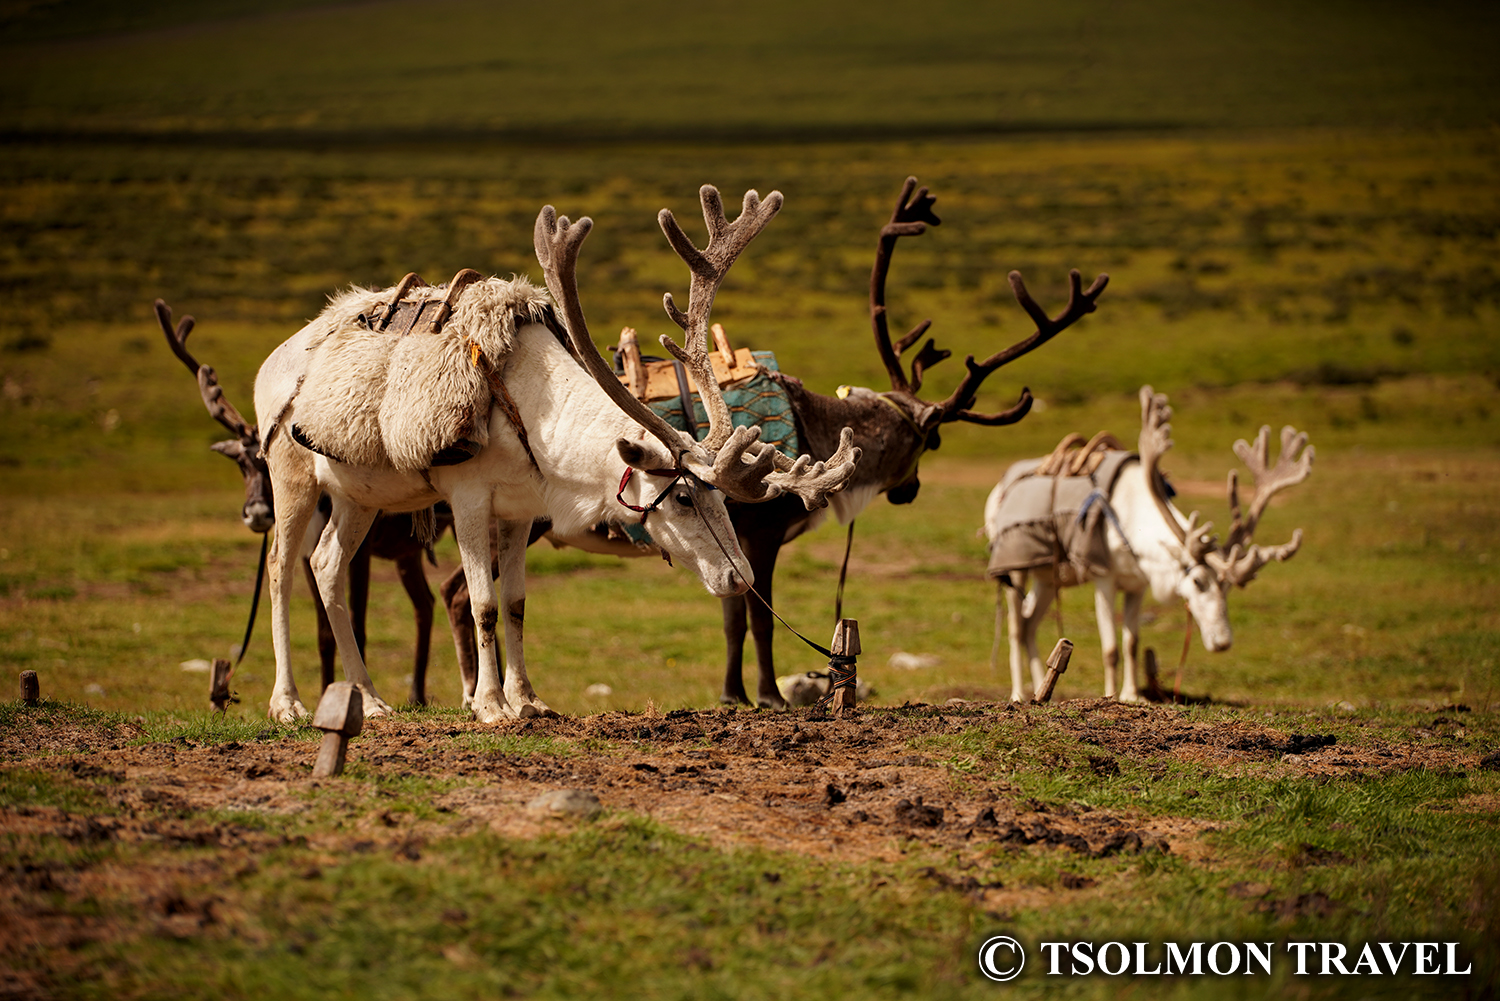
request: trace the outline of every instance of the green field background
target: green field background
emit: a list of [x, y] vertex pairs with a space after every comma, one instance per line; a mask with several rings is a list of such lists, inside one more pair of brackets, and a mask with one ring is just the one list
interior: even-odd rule
[[[1004, 692], [989, 663], [991, 601], [976, 533], [985, 492], [1010, 461], [1046, 450], [1066, 431], [1134, 433], [1136, 388], [1149, 381], [1178, 404], [1173, 473], [1191, 483], [1222, 482], [1232, 441], [1266, 423], [1308, 429], [1320, 453], [1315, 478], [1275, 507], [1265, 532], [1307, 528], [1306, 552], [1232, 601], [1242, 640], [1200, 679], [1217, 697], [1282, 702], [1466, 697], [1495, 680], [1496, 380], [1500, 373], [1495, 252], [1500, 225], [1494, 7], [1482, 4], [1396, 5], [989, 4], [768, 6], [575, 4], [560, 12], [510, 3], [9, 4], [1, 48], [0, 272], [8, 307], [0, 312], [1, 652], [13, 665], [42, 667], [52, 692], [120, 709], [197, 705], [196, 680], [175, 667], [236, 643], [257, 543], [237, 525], [237, 475], [204, 447], [220, 436], [156, 331], [149, 304], [157, 295], [200, 321], [192, 345], [247, 413], [258, 360], [347, 284], [386, 285], [413, 269], [438, 282], [462, 267], [540, 277], [528, 244], [540, 205], [597, 221], [579, 264], [584, 302], [601, 345], [626, 323], [653, 337], [667, 329], [659, 297], [686, 284], [654, 221], [667, 205], [697, 233], [696, 188], [783, 190], [787, 207], [737, 266], [715, 308], [736, 342], [767, 350], [816, 390], [885, 383], [868, 331], [866, 289], [875, 234], [908, 173], [937, 192], [942, 225], [899, 246], [890, 286], [896, 326], [931, 317], [940, 346], [983, 356], [1029, 332], [1004, 276], [1019, 268], [1044, 304], [1061, 305], [1068, 268], [1113, 276], [1097, 314], [987, 382], [979, 406], [998, 409], [1029, 385], [1040, 406], [1016, 428], [950, 428], [914, 509], [877, 504], [861, 522], [850, 605], [876, 658], [868, 670], [887, 699]], [[581, 689], [607, 679], [620, 707], [711, 702], [720, 654], [716, 609], [691, 580], [662, 568], [535, 551], [530, 645], [544, 687], [566, 711], [590, 710]], [[777, 583], [794, 608], [828, 605], [840, 533], [830, 527], [788, 552]], [[378, 584], [371, 662], [384, 689], [400, 692], [411, 632], [397, 592]], [[253, 713], [269, 687], [269, 645], [258, 639], [240, 679]], [[885, 653], [935, 651], [946, 667], [922, 676], [882, 671]], [[434, 667], [439, 701], [457, 698], [441, 635]], [[960, 370], [957, 359], [932, 372], [928, 392], [945, 396]], [[588, 611], [628, 592], [638, 599], [602, 625]], [[1180, 613], [1162, 608], [1159, 646], [1175, 648]], [[1221, 522], [1223, 502], [1211, 486], [1190, 499]], [[1087, 600], [1071, 599], [1073, 631], [1088, 634]], [[782, 643], [787, 671], [817, 667]], [[1073, 695], [1098, 684], [1088, 676], [1066, 680]]]
[[[1097, 313], [986, 382], [978, 407], [1007, 407], [1027, 385], [1039, 404], [1014, 428], [946, 428], [913, 507], [874, 503], [858, 524], [845, 613], [861, 621], [861, 670], [881, 705], [1008, 697], [1008, 671], [990, 666], [995, 595], [978, 535], [984, 497], [1010, 462], [1047, 451], [1068, 431], [1136, 434], [1142, 383], [1172, 397], [1176, 448], [1164, 461], [1188, 506], [1225, 525], [1224, 480], [1234, 439], [1291, 423], [1317, 447], [1313, 477], [1270, 507], [1260, 542], [1306, 532], [1302, 552], [1230, 598], [1236, 644], [1215, 657], [1196, 647], [1179, 677], [1183, 609], [1149, 602], [1144, 635], [1185, 692], [1217, 703], [1191, 712], [1351, 740], [1414, 740], [1439, 709], [1462, 707], [1473, 759], [1492, 751], [1500, 674], [1500, 4], [1337, 0], [964, 2], [578, 3], [0, 0], [0, 667], [35, 671], [62, 716], [140, 719], [155, 739], [259, 739], [274, 670], [264, 621], [234, 679], [242, 701], [221, 721], [207, 716], [206, 679], [182, 663], [233, 653], [247, 613], [259, 540], [239, 525], [239, 474], [206, 447], [222, 436], [155, 326], [154, 298], [199, 320], [191, 345], [246, 414], [259, 361], [347, 285], [389, 286], [410, 270], [438, 283], [462, 268], [540, 278], [529, 241], [541, 205], [596, 221], [579, 261], [581, 297], [601, 346], [628, 323], [650, 339], [668, 330], [660, 296], [688, 284], [654, 220], [666, 205], [701, 242], [696, 189], [783, 191], [786, 208], [737, 264], [714, 308], [735, 343], [768, 351], [816, 391], [887, 382], [869, 335], [866, 292], [876, 234], [908, 174], [933, 188], [942, 224], [898, 246], [888, 294], [895, 328], [933, 318], [933, 336], [958, 356], [931, 372], [925, 394], [946, 397], [967, 354], [986, 355], [1031, 333], [1005, 279], [1014, 268], [1053, 311], [1065, 301], [1068, 269], [1112, 276]], [[1182, 767], [1168, 805], [1120, 801], [1221, 824], [1212, 857], [1097, 862], [1121, 892], [1009, 916], [931, 890], [911, 860], [854, 874], [879, 888], [812, 915], [843, 871], [763, 853], [723, 852], [700, 871], [696, 845], [630, 817], [532, 845], [477, 834], [409, 888], [380, 863], [328, 861], [327, 901], [292, 848], [242, 891], [269, 919], [332, 929], [324, 954], [359, 967], [368, 996], [494, 996], [496, 979], [527, 968], [524, 993], [556, 997], [619, 975], [594, 955], [629, 946], [648, 996], [996, 996], [972, 969], [974, 944], [1005, 923], [1063, 937], [1144, 928], [1229, 936], [1450, 935], [1492, 944], [1498, 919], [1493, 778], [1485, 772], [1374, 776], [1325, 786], [1290, 772], [1273, 783]], [[723, 662], [718, 606], [689, 575], [652, 559], [625, 562], [536, 546], [529, 554], [528, 661], [540, 695], [565, 714], [714, 706]], [[505, 873], [507, 915], [545, 913], [576, 873], [618, 864], [635, 873], [631, 901], [670, 901], [626, 924], [603, 908], [580, 937], [561, 933], [473, 975], [381, 936], [411, 913], [444, 938], [443, 909]], [[169, 944], [144, 934], [77, 960], [76, 996], [170, 996], [184, 982], [204, 996], [327, 994], [350, 983], [281, 945]], [[1135, 797], [1082, 768], [1060, 774], [992, 734], [966, 730], [945, 766], [1051, 799]], [[776, 579], [777, 604], [818, 640], [828, 632], [843, 531], [830, 524], [785, 549]], [[378, 689], [393, 704], [405, 695], [413, 627], [392, 571], [377, 562], [368, 657]], [[1221, 884], [1255, 878], [1352, 902], [1334, 917], [1251, 914]], [[1090, 597], [1065, 598], [1062, 628], [1079, 645], [1059, 699], [1102, 692]], [[771, 865], [788, 872], [755, 936], [707, 905], [718, 883], [755, 884]], [[831, 912], [862, 949], [846, 969], [765, 932], [825, 925]], [[116, 846], [37, 844], [1, 831], [7, 872], [44, 858], [121, 861]], [[439, 611], [430, 687], [441, 726], [455, 718], [460, 689]], [[75, 802], [20, 764], [0, 775], [7, 808]], [[299, 592], [292, 637], [305, 700], [316, 689], [311, 607]], [[1058, 857], [1039, 848], [995, 861], [1006, 877], [1055, 884]], [[746, 956], [712, 979], [678, 968], [679, 945], [707, 938], [715, 954]], [[1310, 837], [1361, 859], [1304, 875], [1284, 865]], [[1368, 983], [1276, 985], [1305, 997], [1370, 995]], [[1184, 984], [1180, 996], [1255, 996], [1264, 985]], [[327, 799], [303, 821], [264, 821], [304, 835], [340, 812]], [[823, 666], [779, 633], [782, 673]], [[398, 807], [421, 815], [433, 791], [416, 779]], [[1089, 981], [1066, 992], [1100, 998], [1135, 987]], [[1373, 987], [1399, 997], [1451, 987], [1403, 982]], [[897, 651], [937, 658], [921, 671], [890, 666]], [[457, 562], [451, 539], [438, 547], [434, 582]], [[71, 906], [131, 909], [105, 892]], [[56, 973], [60, 952], [26, 960]]]

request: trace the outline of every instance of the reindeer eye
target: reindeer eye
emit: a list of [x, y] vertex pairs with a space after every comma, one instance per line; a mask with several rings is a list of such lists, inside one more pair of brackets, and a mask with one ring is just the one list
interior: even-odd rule
[[1193, 582], [1196, 588], [1200, 593], [1208, 591], [1208, 583], [1200, 576], [1193, 576]]
[[691, 496], [688, 492], [684, 491], [675, 494], [674, 498], [678, 505], [684, 508], [692, 508], [693, 504]]

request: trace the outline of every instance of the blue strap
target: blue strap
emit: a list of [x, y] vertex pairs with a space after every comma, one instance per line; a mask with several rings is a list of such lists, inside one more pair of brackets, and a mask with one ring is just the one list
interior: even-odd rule
[[1077, 524], [1082, 525], [1088, 512], [1095, 503], [1099, 503], [1106, 517], [1120, 535], [1128, 552], [1134, 555], [1122, 526], [1108, 501], [1108, 497], [1103, 491], [1096, 487], [1085, 499], [1080, 507], [1076, 520]]

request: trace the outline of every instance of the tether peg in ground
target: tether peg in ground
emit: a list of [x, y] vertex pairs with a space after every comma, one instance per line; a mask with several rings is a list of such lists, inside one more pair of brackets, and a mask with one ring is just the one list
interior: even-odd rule
[[28, 670], [20, 672], [20, 690], [22, 703], [28, 706], [38, 706], [40, 699], [38, 672], [32, 670]]
[[846, 708], [852, 709], [856, 703], [857, 671], [856, 657], [861, 651], [857, 619], [840, 619], [835, 628], [830, 645], [830, 651], [833, 656], [829, 664], [831, 685], [830, 696], [830, 706], [835, 717], [841, 717]]
[[210, 702], [215, 712], [226, 713], [228, 704], [240, 702], [239, 698], [230, 691], [229, 682], [234, 672], [231, 660], [219, 658], [213, 661], [211, 673], [211, 681]]
[[363, 696], [352, 682], [343, 681], [329, 685], [319, 702], [313, 721], [315, 727], [325, 732], [312, 773], [314, 777], [327, 777], [339, 775], [343, 771], [348, 740], [361, 733], [363, 721]]
[[1033, 700], [1036, 704], [1049, 702], [1058, 679], [1066, 671], [1073, 649], [1073, 642], [1064, 638], [1059, 640], [1047, 660], [1049, 669], [1045, 677], [1042, 688], [1035, 695]]

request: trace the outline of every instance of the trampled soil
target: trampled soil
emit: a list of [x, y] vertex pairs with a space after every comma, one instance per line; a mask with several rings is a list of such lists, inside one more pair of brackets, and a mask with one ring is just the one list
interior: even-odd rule
[[[317, 743], [268, 728], [260, 739], [216, 744], [188, 741], [141, 744], [128, 723], [111, 728], [24, 722], [0, 734], [0, 766], [95, 786], [116, 808], [100, 815], [12, 803], [0, 804], [0, 831], [86, 841], [187, 843], [221, 848], [215, 870], [231, 872], [278, 838], [261, 830], [204, 819], [205, 810], [294, 815], [311, 809], [319, 789], [342, 789], [351, 815], [308, 847], [334, 861], [352, 852], [417, 853], [426, 842], [485, 829], [524, 839], [577, 821], [532, 806], [543, 793], [568, 789], [591, 790], [605, 810], [634, 812], [719, 846], [749, 846], [850, 861], [892, 860], [925, 847], [955, 862], [928, 875], [943, 884], [975, 894], [996, 914], [1044, 903], [1048, 894], [1085, 889], [1093, 882], [1064, 871], [1070, 857], [1167, 852], [1206, 862], [1205, 822], [1031, 799], [1003, 780], [986, 780], [948, 766], [954, 751], [922, 752], [923, 738], [1006, 723], [1035, 729], [1039, 746], [1063, 744], [1044, 765], [1112, 775], [1124, 765], [1145, 764], [1148, 777], [1165, 772], [1170, 762], [1193, 763], [1214, 772], [1343, 777], [1419, 769], [1465, 772], [1478, 768], [1486, 750], [1465, 741], [1462, 714], [1438, 713], [1399, 742], [1374, 739], [1355, 745], [1328, 735], [1287, 733], [1244, 717], [1213, 721], [1179, 707], [1126, 705], [1101, 698], [1038, 708], [974, 702], [858, 709], [840, 721], [812, 709], [775, 713], [725, 709], [648, 714], [612, 713], [484, 726], [406, 712], [370, 721], [349, 747], [349, 773], [333, 780], [310, 777]], [[53, 949], [109, 935], [108, 929], [46, 907], [48, 893], [87, 897], [101, 880], [140, 899], [145, 913], [168, 933], [179, 924], [184, 935], [211, 919], [197, 906], [161, 894], [159, 874], [146, 867], [55, 871], [45, 866], [13, 866], [0, 873], [0, 921], [28, 932], [5, 948]], [[1057, 887], [987, 885], [965, 861], [998, 841], [1058, 853], [1061, 871]], [[383, 810], [378, 796], [354, 793], [373, 776], [469, 780], [437, 798], [438, 821]], [[471, 749], [464, 733], [558, 738], [562, 753], [519, 755]], [[0, 983], [0, 996], [30, 996], [23, 980]]]

